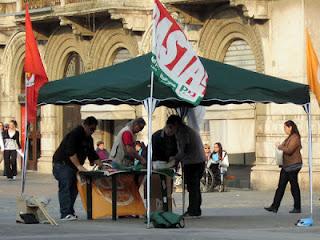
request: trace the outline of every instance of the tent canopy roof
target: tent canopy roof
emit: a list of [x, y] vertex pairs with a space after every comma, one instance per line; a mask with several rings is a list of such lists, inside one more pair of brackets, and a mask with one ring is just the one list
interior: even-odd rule
[[[149, 97], [150, 93], [151, 59], [151, 52], [122, 63], [83, 74], [56, 81], [52, 81], [41, 88], [38, 100], [39, 105], [50, 104], [62, 105], [67, 104], [78, 104], [82, 105], [87, 104], [127, 104], [136, 105], [140, 104]], [[301, 84], [262, 74], [250, 71], [204, 58], [200, 58], [209, 76], [207, 91], [201, 105], [207, 106], [215, 104], [230, 104], [253, 103], [257, 102], [266, 103], [274, 102], [279, 104], [290, 103], [301, 105], [310, 102], [309, 91], [308, 85]], [[159, 100], [159, 105], [164, 105], [169, 107], [186, 106], [190, 106], [189, 104], [179, 99], [171, 89], [161, 84], [155, 78], [154, 83], [154, 98]]]

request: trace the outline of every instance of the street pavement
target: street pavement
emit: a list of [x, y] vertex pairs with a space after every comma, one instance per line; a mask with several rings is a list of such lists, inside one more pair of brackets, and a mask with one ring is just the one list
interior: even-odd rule
[[[46, 224], [37, 224], [31, 225], [15, 223], [16, 201], [16, 196], [20, 195], [21, 183], [19, 178], [15, 181], [8, 182], [4, 177], [0, 176], [0, 238], [5, 240], [18, 239], [28, 240], [35, 239], [48, 239], [52, 240], [73, 239], [81, 240], [88, 239], [131, 239], [156, 239], [178, 239], [225, 239], [230, 240], [235, 239], [239, 240], [262, 239], [320, 239], [320, 210], [319, 193], [315, 192], [314, 201], [314, 227], [297, 227], [293, 224], [300, 218], [309, 217], [309, 197], [307, 192], [302, 193], [303, 214], [289, 214], [288, 212], [292, 207], [292, 198], [288, 187], [278, 214], [266, 212], [262, 207], [270, 205], [274, 192], [268, 191], [257, 191], [233, 189], [223, 193], [215, 192], [203, 194], [203, 216], [199, 219], [186, 219], [186, 227], [182, 229], [147, 229], [143, 219], [120, 219], [114, 223], [110, 218], [99, 220], [88, 221], [79, 198], [76, 203], [76, 211], [80, 219], [72, 222], [59, 222], [59, 209], [57, 197], [57, 183], [52, 176], [32, 172], [28, 172], [27, 177], [26, 194], [49, 197], [51, 201], [47, 209], [51, 216], [58, 220], [59, 226], [53, 226]], [[181, 193], [175, 193], [174, 197], [176, 204], [174, 212], [181, 213]]]

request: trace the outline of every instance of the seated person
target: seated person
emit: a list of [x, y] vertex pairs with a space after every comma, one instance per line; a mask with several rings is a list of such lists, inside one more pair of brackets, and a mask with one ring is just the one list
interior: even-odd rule
[[141, 156], [136, 152], [135, 147], [136, 136], [135, 136], [138, 132], [142, 131], [146, 124], [143, 118], [137, 118], [128, 123], [124, 128], [122, 128], [116, 137], [110, 154], [110, 158], [117, 164], [124, 167], [130, 167], [134, 165], [135, 159], [140, 160], [141, 164], [146, 165], [146, 161], [144, 157]]
[[221, 183], [221, 174], [224, 175], [225, 175], [229, 166], [228, 156], [226, 151], [224, 151], [220, 142], [218, 142], [214, 144], [214, 148], [209, 161], [208, 162], [207, 167], [210, 168], [214, 175], [216, 183], [216, 185], [220, 185]]
[[109, 158], [109, 154], [107, 150], [104, 147], [104, 142], [102, 141], [98, 141], [97, 144], [96, 152], [98, 155], [100, 160], [107, 160]]

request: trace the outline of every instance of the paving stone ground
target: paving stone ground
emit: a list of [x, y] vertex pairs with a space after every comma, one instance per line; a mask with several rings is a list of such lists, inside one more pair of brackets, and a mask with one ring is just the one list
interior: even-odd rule
[[[44, 224], [28, 225], [15, 223], [16, 198], [20, 193], [21, 185], [19, 177], [16, 182], [9, 182], [1, 175], [0, 180], [0, 239], [23, 239], [27, 240], [36, 239], [48, 239], [52, 240], [71, 239], [83, 240], [88, 239], [153, 239], [157, 240], [164, 239], [235, 239], [239, 240], [276, 239], [320, 239], [320, 193], [315, 192], [314, 201], [314, 216], [315, 226], [307, 228], [298, 228], [294, 224], [300, 217], [309, 217], [309, 198], [306, 192], [302, 192], [303, 214], [288, 214], [292, 206], [292, 198], [288, 188], [278, 213], [274, 214], [266, 212], [262, 207], [270, 205], [274, 192], [268, 191], [258, 191], [231, 189], [227, 192], [221, 193], [215, 192], [203, 194], [203, 216], [199, 219], [186, 219], [186, 227], [182, 229], [147, 229], [143, 219], [120, 219], [115, 223], [109, 218], [100, 220], [88, 221], [79, 199], [76, 203], [76, 210], [81, 220], [70, 222], [60, 222], [56, 227]], [[27, 180], [26, 193], [31, 195], [44, 196], [52, 198], [48, 208], [49, 214], [58, 220], [59, 214], [57, 196], [57, 184], [52, 176], [30, 172]], [[176, 205], [175, 211], [179, 213], [181, 209], [181, 193], [174, 193]]]

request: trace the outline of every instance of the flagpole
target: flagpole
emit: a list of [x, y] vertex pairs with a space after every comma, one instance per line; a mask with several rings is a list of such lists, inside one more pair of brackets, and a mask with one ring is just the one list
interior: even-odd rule
[[26, 177], [27, 164], [28, 156], [28, 120], [27, 115], [28, 110], [27, 105], [27, 86], [25, 82], [25, 84], [25, 121], [25, 128], [24, 130], [25, 134], [24, 151], [23, 161], [22, 168], [22, 172], [21, 189], [21, 195], [23, 195], [24, 194]]
[[[306, 104], [307, 113], [308, 121], [308, 162], [309, 182], [309, 189], [310, 213], [312, 219], [313, 217], [313, 169], [312, 163], [313, 159], [312, 152], [312, 125], [311, 100], [310, 103]], [[303, 54], [306, 54], [306, 36], [307, 32], [305, 22], [305, 0], [301, 0], [302, 6], [303, 29], [303, 40], [302, 38], [303, 46]], [[306, 82], [308, 83], [308, 80], [305, 79], [307, 74], [306, 67], [307, 67], [307, 63], [306, 62], [307, 56], [303, 58], [302, 66], [303, 64], [302, 73], [303, 79], [303, 83]]]

